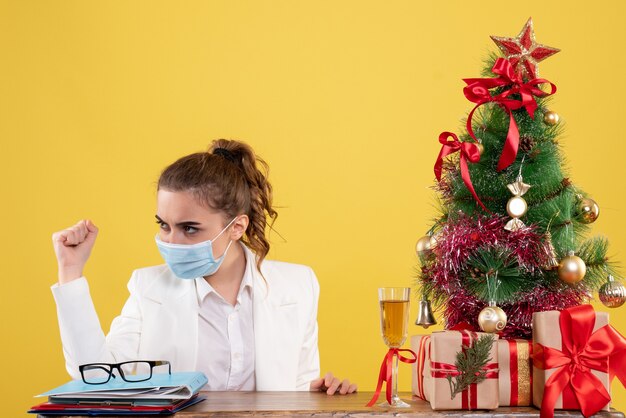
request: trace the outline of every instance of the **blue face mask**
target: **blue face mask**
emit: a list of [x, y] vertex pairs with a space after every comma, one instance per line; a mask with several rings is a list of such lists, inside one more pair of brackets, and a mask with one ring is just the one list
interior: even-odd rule
[[164, 242], [159, 238], [158, 233], [155, 238], [159, 251], [167, 264], [176, 276], [182, 279], [193, 279], [200, 277], [213, 275], [220, 267], [233, 241], [230, 241], [223, 255], [215, 260], [211, 243], [224, 233], [237, 218], [236, 216], [214, 239], [191, 245], [179, 244], [172, 244]]

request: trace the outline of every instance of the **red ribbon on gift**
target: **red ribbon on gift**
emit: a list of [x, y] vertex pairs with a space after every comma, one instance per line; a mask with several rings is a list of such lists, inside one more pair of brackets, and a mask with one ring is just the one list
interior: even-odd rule
[[544, 395], [541, 407], [541, 418], [552, 418], [554, 414], [554, 407], [559, 395], [563, 393], [563, 408], [568, 409], [579, 409], [585, 417], [593, 415], [610, 402], [610, 395], [602, 383], [590, 370], [595, 370], [609, 374], [610, 382], [616, 375], [626, 387], [626, 339], [611, 326], [606, 325], [594, 332], [595, 312], [590, 305], [581, 305], [562, 311], [560, 317], [560, 329], [562, 336], [562, 351], [536, 343], [533, 358], [534, 366], [543, 369], [556, 369], [545, 384]]
[[[518, 353], [518, 345], [520, 340], [507, 340], [509, 351], [509, 368], [510, 372], [509, 377], [509, 381], [511, 390], [509, 406], [518, 406], [520, 402], [519, 374]], [[524, 399], [532, 402], [532, 380], [533, 378], [532, 367], [528, 376], [530, 380], [529, 385], [529, 394], [531, 399]], [[527, 344], [529, 352], [530, 358], [532, 358], [532, 342], [529, 340], [524, 340], [522, 344]]]
[[476, 331], [476, 327], [472, 326], [469, 322], [465, 321], [463, 321], [458, 323], [452, 327], [448, 328], [448, 330], [459, 331], [464, 331], [462, 330], [469, 331]]
[[[451, 132], [442, 132], [439, 136], [439, 141], [442, 145], [442, 147], [436, 161], [434, 168], [435, 175], [438, 181], [441, 181], [443, 162], [445, 157], [458, 151], [460, 152], [460, 166], [462, 178], [466, 186], [470, 191], [475, 199], [483, 209], [489, 212], [483, 204], [476, 193], [472, 183], [467, 162], [468, 160], [473, 163], [480, 161], [480, 152], [477, 144], [470, 142], [460, 142], [457, 136]], [[449, 136], [454, 140], [448, 141]]]
[[[467, 123], [467, 129], [470, 136], [478, 142], [477, 138], [473, 131], [472, 124], [474, 112], [482, 105], [489, 102], [498, 103], [509, 115], [509, 127], [504, 147], [497, 166], [498, 171], [505, 169], [515, 161], [519, 146], [519, 131], [511, 110], [525, 108], [530, 117], [534, 119], [534, 114], [537, 107], [535, 97], [545, 97], [556, 93], [556, 86], [547, 80], [538, 78], [532, 79], [525, 83], [520, 75], [516, 74], [510, 61], [499, 57], [492, 68], [492, 72], [499, 76], [495, 78], [472, 78], [464, 79], [467, 85], [463, 90], [467, 99], [476, 104], [468, 116]], [[512, 86], [498, 95], [492, 96], [490, 88]], [[538, 86], [546, 82], [552, 87], [550, 92], [544, 92]], [[519, 94], [520, 98], [510, 97], [515, 94]]]
[[[383, 361], [380, 370], [378, 382], [376, 390], [372, 398], [367, 405], [369, 407], [373, 406], [377, 400], [381, 392], [383, 381], [386, 385], [386, 398], [388, 403], [391, 404], [391, 395], [393, 382], [392, 376], [393, 358], [398, 357], [399, 361], [410, 364], [416, 362], [418, 356], [412, 350], [406, 349], [390, 348]], [[403, 357], [399, 352], [409, 352], [414, 358]]]
[[426, 357], [426, 348], [430, 342], [430, 336], [425, 336], [420, 339], [420, 343], [417, 355], [417, 386], [418, 392], [417, 396], [423, 400], [427, 400], [425, 395], [423, 374], [426, 361], [430, 361]]
[[[431, 362], [431, 374], [433, 378], [447, 378], [447, 376], [459, 376], [461, 373], [456, 366], [451, 364], [438, 362]], [[473, 383], [461, 393], [462, 399], [462, 408], [471, 410], [472, 409], [478, 409], [478, 401], [477, 384]], [[478, 338], [476, 333], [471, 331], [460, 331], [462, 336], [462, 349], [464, 353], [467, 348], [471, 347], [474, 341]], [[498, 367], [498, 363], [490, 363], [482, 368], [486, 371], [485, 378], [490, 379], [497, 379], [499, 375]]]

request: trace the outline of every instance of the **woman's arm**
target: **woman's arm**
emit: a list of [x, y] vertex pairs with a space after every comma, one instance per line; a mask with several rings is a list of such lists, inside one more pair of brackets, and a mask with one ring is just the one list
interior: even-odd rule
[[57, 308], [57, 313], [64, 355], [66, 362], [66, 368], [71, 377], [75, 379], [81, 378], [78, 368], [80, 364], [99, 362], [115, 363], [137, 358], [141, 328], [141, 313], [136, 291], [137, 279], [134, 272], [128, 284], [130, 295], [124, 306], [120, 315], [113, 322], [109, 335], [105, 337], [89, 291], [87, 280], [83, 276], [64, 285], [55, 284], [52, 289]]
[[314, 300], [301, 351], [299, 369], [297, 379], [297, 390], [308, 391], [308, 390], [315, 391], [322, 390], [331, 395], [338, 393], [343, 395], [357, 391], [357, 384], [351, 384], [348, 379], [341, 380], [329, 372], [324, 377], [320, 377], [320, 366], [318, 344], [318, 329], [317, 318], [319, 295], [319, 283], [312, 269], [310, 269], [310, 275], [311, 293]]
[[141, 325], [141, 314], [135, 291], [137, 279], [134, 272], [129, 283], [130, 296], [125, 305], [120, 316], [113, 323], [109, 336], [105, 337], [91, 297], [87, 281], [83, 274], [83, 270], [94, 246], [98, 233], [98, 228], [89, 220], [81, 220], [73, 226], [53, 234], [52, 239], [58, 265], [58, 283], [51, 287], [57, 307], [57, 313], [68, 373], [75, 379], [81, 378], [78, 368], [80, 364], [96, 362], [113, 362], [135, 358], [138, 350]]
[[309, 269], [309, 283], [311, 290], [311, 300], [312, 300], [309, 318], [307, 323], [300, 354], [299, 364], [296, 385], [296, 390], [306, 391], [310, 390], [310, 383], [319, 377], [320, 373], [320, 365], [318, 345], [318, 329], [317, 316], [319, 296], [319, 283], [312, 269]]

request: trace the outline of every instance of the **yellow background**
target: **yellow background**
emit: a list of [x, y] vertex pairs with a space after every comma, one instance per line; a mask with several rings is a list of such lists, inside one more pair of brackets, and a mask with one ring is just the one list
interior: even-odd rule
[[[22, 1], [0, 2], [0, 120], [2, 199], [0, 208], [2, 300], [1, 389], [4, 416], [20, 415], [37, 400], [31, 397], [67, 380], [50, 286], [55, 282], [56, 266], [50, 235], [82, 218], [92, 218], [101, 231], [86, 274], [105, 331], [127, 297], [126, 283], [133, 269], [162, 262], [154, 243], [155, 182], [161, 169], [179, 156], [204, 149], [212, 138], [236, 138], [249, 142], [270, 164], [279, 218], [276, 227], [286, 242], [273, 233], [272, 258], [312, 265], [322, 288], [319, 316], [322, 369], [353, 379], [362, 390], [373, 390], [385, 348], [380, 337], [376, 289], [380, 286], [411, 286], [416, 264], [414, 242], [425, 233], [434, 209], [432, 165], [439, 150], [437, 135], [444, 130], [457, 130], [471, 105], [462, 94], [462, 77], [479, 76], [484, 56], [495, 48], [488, 35], [516, 36], [529, 15], [534, 19], [538, 41], [563, 50], [540, 65], [542, 75], [560, 87], [552, 105], [567, 125], [562, 141], [574, 182], [598, 200], [602, 213], [593, 230], [609, 237], [616, 261], [626, 261], [623, 129], [626, 85], [623, 81], [626, 6], [620, 1], [607, 2], [525, 1], [512, 6], [501, 2], [241, 1]], [[626, 307], [611, 311], [612, 324], [626, 334]], [[614, 384], [615, 407], [626, 410], [625, 390]], [[401, 368], [401, 390], [410, 390], [410, 367]], [[423, 331], [411, 324], [411, 335]]]

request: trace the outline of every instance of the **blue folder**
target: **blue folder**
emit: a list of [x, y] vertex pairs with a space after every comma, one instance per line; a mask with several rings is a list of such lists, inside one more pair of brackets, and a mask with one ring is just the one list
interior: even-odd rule
[[127, 382], [118, 377], [104, 384], [96, 385], [86, 384], [81, 380], [74, 380], [37, 396], [38, 397], [48, 396], [51, 400], [74, 399], [90, 399], [94, 400], [103, 399], [166, 399], [170, 400], [190, 398], [197, 393], [208, 381], [205, 375], [200, 372], [176, 372], [171, 374], [164, 373], [154, 374], [150, 380], [139, 382]]

